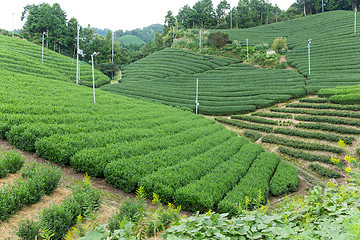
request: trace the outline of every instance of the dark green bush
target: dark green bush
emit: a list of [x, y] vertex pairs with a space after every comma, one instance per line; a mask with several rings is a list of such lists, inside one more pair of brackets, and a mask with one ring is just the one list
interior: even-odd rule
[[2, 163], [3, 161], [4, 166], [8, 171], [10, 173], [15, 173], [19, 170], [20, 170], [24, 163], [24, 161], [22, 157], [20, 152], [15, 150], [12, 150], [9, 152], [4, 153], [0, 160]]
[[26, 219], [27, 220], [20, 220], [18, 229], [16, 234], [17, 234], [18, 237], [23, 240], [34, 240], [37, 235], [38, 237], [40, 228], [39, 222], [37, 222]]
[[208, 37], [209, 41], [217, 48], [219, 49], [224, 47], [229, 40], [229, 34], [221, 32], [214, 32], [216, 33], [211, 33]]
[[327, 163], [330, 164], [334, 164], [330, 159], [332, 158], [329, 156], [319, 155], [303, 152], [305, 151], [294, 150], [280, 146], [279, 146], [278, 150], [282, 153], [290, 156], [296, 158], [300, 158], [306, 161], [311, 161], [309, 162], [316, 161]]
[[278, 166], [275, 173], [270, 182], [270, 191], [272, 195], [277, 196], [296, 191], [298, 186], [298, 173], [297, 168], [287, 162], [281, 161]]
[[336, 171], [322, 166], [317, 164], [310, 164], [310, 168], [319, 174], [319, 175], [324, 176], [330, 178], [341, 178], [343, 177], [340, 173]]
[[256, 141], [263, 136], [262, 135], [262, 134], [257, 132], [246, 130], [245, 129], [244, 134], [245, 136], [255, 141]]

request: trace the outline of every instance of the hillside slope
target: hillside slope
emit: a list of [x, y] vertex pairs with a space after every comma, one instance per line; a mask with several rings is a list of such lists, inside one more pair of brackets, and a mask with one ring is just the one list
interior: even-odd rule
[[196, 79], [199, 79], [199, 89], [198, 93], [199, 111], [202, 114], [225, 115], [254, 111], [255, 109], [270, 106], [278, 102], [286, 101], [292, 98], [305, 95], [304, 78], [294, 71], [268, 69], [264, 70], [247, 64], [240, 64], [238, 60], [229, 58], [208, 56], [194, 53], [190, 51], [176, 48], [168, 48], [157, 52], [126, 67], [123, 72], [123, 78], [121, 84], [102, 86], [103, 90], [138, 98], [148, 99], [170, 105], [187, 107], [195, 110], [196, 90]]
[[[248, 38], [251, 44], [257, 44], [266, 43], [270, 45], [276, 37], [285, 36], [287, 38], [290, 51], [286, 55], [287, 62], [299, 72], [269, 69], [263, 70], [250, 66], [239, 64], [237, 60], [219, 57], [207, 56], [180, 49], [170, 48], [155, 53], [125, 68], [122, 83], [110, 86], [104, 86], [104, 90], [137, 98], [143, 98], [175, 106], [185, 106], [195, 110], [196, 79], [199, 78], [199, 112], [203, 114], [220, 115], [227, 115], [248, 112], [307, 94], [312, 94], [323, 88], [358, 84], [360, 77], [359, 73], [360, 59], [354, 50], [360, 41], [360, 34], [354, 34], [354, 13], [349, 11], [335, 11], [310, 16], [289, 21], [246, 29], [223, 30], [229, 34], [231, 39], [241, 42]], [[311, 72], [309, 76], [308, 48], [307, 44], [311, 38]], [[357, 18], [358, 25], [360, 25], [360, 17]]]
[[[3, 63], [13, 62], [12, 66], [4, 63], [0, 69], [0, 138], [5, 138], [16, 147], [31, 152], [35, 152], [38, 156], [62, 165], [72, 165], [76, 171], [86, 172], [95, 177], [105, 177], [107, 182], [130, 193], [142, 184], [149, 197], [154, 192], [158, 193], [164, 201], [170, 201], [183, 205], [186, 209], [204, 211], [217, 208], [218, 203], [230, 192], [237, 191], [247, 195], [251, 201], [255, 201], [260, 187], [264, 196], [263, 205], [272, 190], [270, 184], [274, 175], [285, 174], [283, 169], [276, 169], [281, 160], [277, 155], [264, 152], [263, 148], [250, 142], [247, 138], [241, 137], [210, 120], [187, 111], [183, 111], [173, 107], [134, 99], [105, 92], [99, 89], [95, 90], [96, 98], [96, 105], [93, 101], [93, 92], [90, 88], [63, 81], [56, 71], [51, 72], [57, 65], [49, 61], [48, 68], [39, 67], [40, 63], [28, 63], [19, 70], [14, 66], [20, 65], [18, 59], [26, 59], [28, 50], [21, 54], [22, 49], [12, 46], [17, 52], [16, 56], [10, 55], [0, 58]], [[280, 191], [284, 193], [296, 190], [298, 178], [296, 171], [289, 180], [276, 185], [276, 192]], [[239, 199], [231, 195], [226, 202], [227, 209], [234, 208]], [[250, 171], [252, 163], [265, 161], [271, 162]], [[258, 179], [252, 186], [242, 183], [241, 179]], [[222, 177], [226, 171], [228, 178]], [[208, 183], [209, 187], [201, 187]]]
[[[13, 72], [24, 73], [27, 75], [38, 77], [44, 77], [63, 81], [72, 82], [76, 82], [76, 60], [57, 53], [48, 49], [44, 48], [44, 60], [42, 64], [42, 47], [21, 39], [8, 37], [0, 34], [0, 69], [8, 70]], [[92, 72], [91, 65], [81, 61], [80, 79], [83, 85], [88, 86], [92, 86]], [[110, 79], [99, 71], [95, 70], [95, 83], [96, 87], [100, 87], [100, 86], [110, 82]]]
[[[309, 16], [275, 24], [266, 25], [248, 29], [226, 30], [225, 32], [229, 33], [231, 40], [243, 40], [247, 39], [254, 44], [267, 43], [271, 45], [274, 39], [281, 36], [287, 37], [288, 43], [291, 50], [286, 57], [288, 61], [292, 66], [296, 67], [301, 74], [308, 77], [306, 84], [306, 88], [309, 93], [313, 93], [322, 88], [351, 85], [358, 84], [360, 77], [359, 73], [360, 59], [356, 50], [360, 42], [360, 15], [357, 16], [357, 34], [354, 34], [354, 12], [348, 11], [332, 11]], [[309, 77], [308, 47], [307, 47], [309, 38], [311, 41], [311, 69]]]

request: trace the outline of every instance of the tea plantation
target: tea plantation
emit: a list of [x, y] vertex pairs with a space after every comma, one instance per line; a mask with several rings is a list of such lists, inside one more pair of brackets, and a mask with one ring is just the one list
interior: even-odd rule
[[[44, 47], [44, 60], [42, 64], [42, 47], [23, 40], [10, 38], [0, 34], [0, 69], [18, 73], [22, 73], [28, 75], [36, 77], [42, 77], [60, 80], [70, 82], [76, 82], [76, 60], [56, 53]], [[92, 72], [91, 65], [81, 61], [80, 79], [83, 85], [88, 86], [92, 86]], [[109, 83], [110, 79], [99, 71], [95, 70], [95, 83], [96, 87]]]
[[[359, 28], [360, 24], [360, 19], [357, 15], [357, 34], [354, 34], [354, 12], [350, 11], [332, 11], [274, 24], [266, 25], [248, 29], [232, 30], [226, 30], [232, 40], [236, 40], [243, 41], [247, 39], [254, 44], [266, 43], [271, 45], [274, 39], [282, 36], [286, 37], [290, 50], [286, 57], [291, 66], [295, 67], [301, 75], [308, 76], [305, 87], [308, 93], [314, 93], [322, 88], [329, 88], [339, 86], [354, 85], [359, 83], [359, 73], [360, 59], [356, 50], [360, 42]], [[309, 77], [308, 49], [307, 47], [309, 38], [311, 41], [311, 71]]]
[[[195, 110], [196, 79], [199, 79], [199, 110], [200, 114], [219, 115], [229, 115], [249, 112], [281, 102], [315, 93], [322, 88], [353, 85], [358, 84], [360, 79], [359, 74], [360, 58], [357, 49], [360, 43], [360, 34], [354, 34], [354, 12], [348, 11], [334, 11], [309, 16], [284, 22], [245, 29], [223, 30], [230, 35], [231, 40], [236, 40], [246, 46], [245, 39], [249, 39], [250, 44], [256, 45], [265, 43], [270, 46], [276, 37], [286, 37], [289, 50], [286, 55], [287, 62], [297, 71], [285, 70], [263, 69], [239, 63], [237, 59], [201, 55], [186, 50], [173, 48], [165, 49], [149, 56], [124, 68], [122, 83], [103, 87], [104, 90], [136, 98], [149, 99], [153, 101], [175, 106], [183, 106]], [[309, 76], [308, 47], [308, 39], [311, 39], [311, 71]], [[360, 26], [360, 17], [357, 17], [357, 26]]]
[[[72, 165], [76, 171], [87, 172], [92, 176], [103, 177], [115, 187], [131, 192], [142, 184], [149, 197], [156, 191], [162, 199], [184, 205], [184, 209], [205, 211], [209, 209], [217, 209], [221, 202], [226, 200], [226, 210], [236, 211], [236, 204], [242, 203], [238, 196], [246, 195], [254, 206], [265, 203], [270, 193], [281, 194], [296, 190], [298, 179], [296, 168], [292, 167], [294, 173], [284, 182], [280, 177], [271, 178], [288, 172], [277, 155], [266, 153], [262, 147], [250, 142], [246, 137], [239, 137], [214, 121], [174, 107], [134, 99], [96, 89], [96, 104], [93, 103], [92, 89], [74, 84], [66, 79], [67, 67], [61, 73], [56, 70], [60, 63], [46, 59], [43, 67], [37, 56], [31, 57], [27, 53], [37, 47], [23, 40], [0, 36], [1, 44], [0, 53], [2, 62], [0, 70], [0, 137], [5, 138], [13, 145], [26, 151], [35, 152], [39, 156], [61, 165]], [[62, 58], [64, 63], [72, 60], [53, 53], [54, 58]], [[261, 203], [255, 203], [260, 190], [263, 197]], [[207, 65], [223, 65], [215, 60]], [[253, 179], [252, 184], [248, 184], [248, 179]], [[233, 190], [242, 194], [232, 194]], [[100, 79], [105, 77], [98, 73]]]
[[236, 59], [206, 56], [194, 53], [190, 51], [174, 48], [168, 48], [147, 57], [126, 67], [123, 72], [124, 76], [121, 84], [102, 86], [103, 90], [136, 98], [152, 99], [153, 101], [175, 106], [182, 106], [195, 109], [195, 100], [196, 79], [199, 78], [199, 112], [203, 114], [226, 115], [253, 111], [258, 108], [266, 107], [297, 97], [305, 96], [304, 81], [303, 77], [293, 71], [269, 69], [265, 70], [246, 64], [236, 63]]

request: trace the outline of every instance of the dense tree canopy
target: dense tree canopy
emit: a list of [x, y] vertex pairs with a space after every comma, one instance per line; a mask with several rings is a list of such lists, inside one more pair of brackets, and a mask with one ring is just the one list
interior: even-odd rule
[[198, 28], [202, 27], [207, 28], [230, 28], [232, 22], [232, 27], [237, 28], [246, 28], [287, 20], [312, 14], [320, 13], [322, 10], [322, 1], [324, 2], [324, 11], [341, 10], [352, 10], [360, 5], [360, 0], [298, 0], [290, 6], [290, 8], [286, 11], [281, 10], [277, 5], [273, 5], [267, 0], [239, 0], [237, 6], [231, 6], [226, 0], [222, 0], [215, 8], [211, 0], [200, 0], [193, 5], [193, 7], [186, 5], [180, 9], [176, 18], [180, 26], [184, 28]]

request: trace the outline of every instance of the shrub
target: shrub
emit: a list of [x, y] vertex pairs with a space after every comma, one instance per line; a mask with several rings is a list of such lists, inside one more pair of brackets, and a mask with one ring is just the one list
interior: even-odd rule
[[244, 134], [245, 136], [255, 141], [256, 141], [263, 136], [262, 135], [262, 134], [257, 132], [246, 130], [245, 129]]
[[229, 40], [229, 34], [221, 32], [217, 32], [215, 33], [211, 33], [208, 37], [209, 41], [217, 48], [219, 49], [224, 47]]
[[91, 213], [95, 211], [100, 205], [100, 193], [93, 188], [92, 188], [91, 184], [90, 177], [86, 175], [83, 180], [83, 181], [77, 184], [72, 188], [72, 192], [74, 199], [80, 206], [80, 214], [84, 216], [86, 216]]
[[4, 153], [0, 161], [3, 162], [3, 166], [6, 168], [9, 173], [15, 173], [19, 170], [20, 170], [24, 163], [24, 161], [19, 151], [12, 150], [12, 151]]
[[38, 237], [40, 228], [39, 222], [33, 221], [27, 219], [25, 220], [20, 220], [18, 229], [16, 235], [22, 239], [23, 240], [35, 240], [37, 235]]
[[272, 195], [277, 196], [291, 192], [295, 192], [297, 188], [298, 184], [298, 172], [296, 168], [292, 165], [286, 162], [281, 161], [278, 166], [275, 173], [270, 182], [270, 191]]
[[55, 234], [52, 239], [57, 240], [63, 239], [69, 228], [69, 227], [75, 223], [75, 219], [77, 215], [74, 216], [74, 210], [79, 209], [79, 205], [72, 199], [68, 197], [63, 204], [59, 205], [53, 205], [48, 208], [43, 209], [40, 213], [39, 221], [42, 229], [46, 229], [51, 231]]
[[285, 37], [279, 37], [275, 38], [271, 47], [272, 50], [274, 50], [278, 51], [284, 48], [287, 44], [287, 38]]
[[121, 222], [126, 221], [136, 222], [141, 218], [143, 217], [145, 211], [145, 207], [143, 203], [143, 200], [139, 199], [132, 200], [128, 199], [124, 201], [120, 207], [118, 212], [113, 215], [109, 220], [108, 225], [109, 230], [112, 232], [118, 229], [120, 229], [121, 225]]

